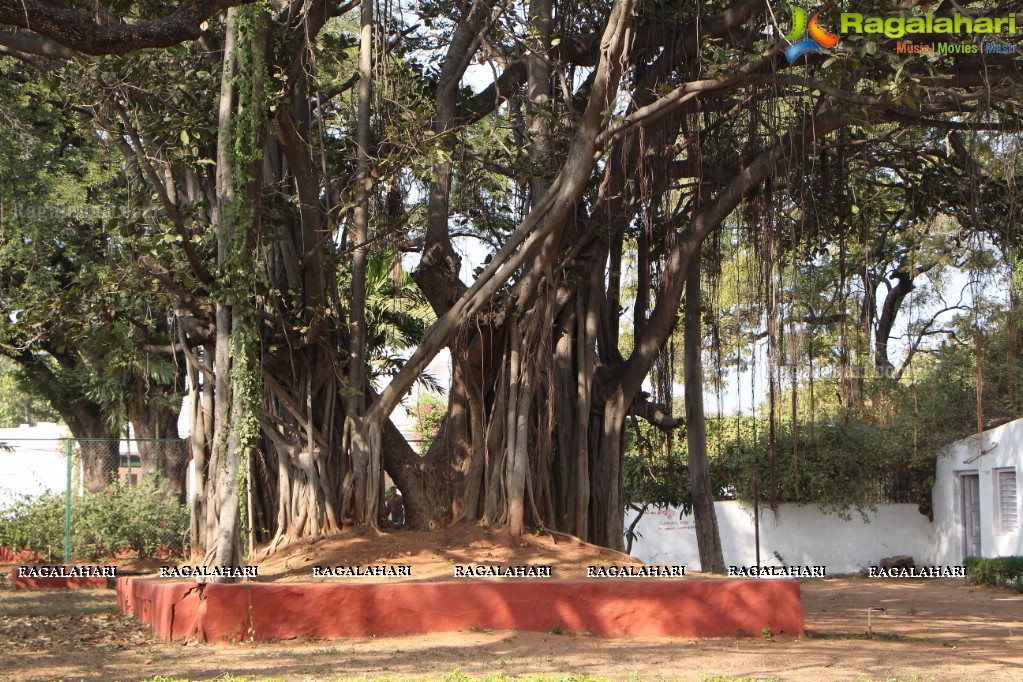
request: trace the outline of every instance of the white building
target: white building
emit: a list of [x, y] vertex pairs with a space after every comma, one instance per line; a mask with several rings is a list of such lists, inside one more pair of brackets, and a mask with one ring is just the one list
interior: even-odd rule
[[937, 564], [960, 564], [965, 556], [999, 557], [1023, 555], [1023, 534], [1020, 527], [1019, 473], [1023, 468], [1023, 418], [985, 432], [982, 443], [976, 435], [951, 445], [938, 461], [933, 497], [934, 503], [934, 559]]

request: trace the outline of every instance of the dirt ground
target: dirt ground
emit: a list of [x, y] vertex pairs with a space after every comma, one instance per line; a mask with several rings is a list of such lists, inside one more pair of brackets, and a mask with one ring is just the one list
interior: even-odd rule
[[[270, 581], [337, 582], [337, 578], [313, 578], [311, 574], [313, 565], [412, 565], [412, 581], [434, 581], [452, 578], [454, 565], [481, 564], [518, 565], [533, 564], [553, 566], [553, 579], [579, 579], [585, 577], [586, 566], [598, 563], [609, 564], [643, 563], [629, 555], [584, 543], [573, 537], [552, 535], [512, 537], [505, 533], [491, 533], [472, 526], [459, 525], [436, 532], [414, 532], [396, 531], [375, 533], [355, 531], [347, 531], [339, 537], [317, 542], [304, 541], [283, 547], [271, 555], [257, 559], [260, 580]], [[389, 578], [358, 578], [359, 582], [385, 581]]]
[[[113, 590], [13, 590], [4, 567], [0, 567], [0, 680], [137, 680], [159, 675], [209, 681], [227, 674], [292, 681], [346, 678], [443, 676], [458, 671], [470, 675], [584, 674], [618, 680], [700, 680], [711, 675], [789, 680], [876, 680], [901, 679], [1010, 682], [1023, 681], [1023, 596], [1007, 590], [972, 587], [959, 580], [884, 580], [860, 578], [831, 578], [801, 582], [807, 635], [693, 640], [661, 639], [611, 640], [572, 634], [470, 631], [402, 637], [208, 645], [162, 643], [144, 625], [116, 614]], [[356, 534], [327, 542], [290, 546], [259, 562], [261, 579], [307, 580], [313, 564], [412, 563], [414, 580], [435, 580], [451, 575], [452, 563], [553, 563], [556, 578], [579, 577], [587, 564], [631, 561], [628, 557], [564, 538], [529, 538], [514, 542], [475, 530], [457, 529], [438, 533], [391, 532], [377, 536]]]

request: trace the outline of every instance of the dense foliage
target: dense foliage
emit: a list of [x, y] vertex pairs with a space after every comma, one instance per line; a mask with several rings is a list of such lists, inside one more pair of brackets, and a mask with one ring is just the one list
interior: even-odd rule
[[60, 419], [47, 400], [40, 397], [31, 390], [26, 390], [19, 380], [19, 373], [16, 366], [8, 359], [0, 356], [0, 428], [10, 428], [22, 425], [34, 426], [38, 422], [56, 422]]
[[971, 584], [986, 585], [1000, 587], [1010, 586], [1019, 592], [1023, 593], [1023, 557], [1016, 556], [991, 558], [967, 557], [964, 562], [968, 573], [968, 580]]
[[[187, 544], [189, 529], [189, 508], [168, 495], [166, 481], [149, 481], [135, 486], [123, 481], [117, 481], [102, 491], [74, 497], [72, 505], [71, 544], [72, 556], [79, 560], [93, 561], [128, 556], [139, 558], [182, 557]], [[0, 506], [0, 545], [17, 552], [29, 550], [46, 559], [63, 557], [65, 541], [65, 495], [49, 492], [37, 496], [23, 495]]]

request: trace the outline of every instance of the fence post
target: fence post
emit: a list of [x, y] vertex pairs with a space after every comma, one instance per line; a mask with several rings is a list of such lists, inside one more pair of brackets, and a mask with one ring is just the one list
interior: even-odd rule
[[65, 565], [70, 565], [71, 521], [72, 470], [72, 459], [73, 443], [71, 438], [66, 438], [66, 477], [65, 532], [65, 542], [64, 561]]

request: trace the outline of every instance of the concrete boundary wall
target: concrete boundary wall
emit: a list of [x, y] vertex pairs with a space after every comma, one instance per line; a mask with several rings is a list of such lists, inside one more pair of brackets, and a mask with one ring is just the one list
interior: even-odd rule
[[[825, 566], [828, 575], [855, 573], [890, 555], [911, 555], [918, 565], [933, 564], [931, 522], [912, 504], [879, 504], [874, 512], [866, 511], [866, 520], [855, 510], [848, 511], [848, 521], [836, 514], [826, 514], [814, 505], [780, 504], [777, 515], [765, 505], [760, 514], [760, 565], [780, 566], [784, 563], [773, 554], [778, 553], [787, 565]], [[672, 508], [648, 511], [640, 521], [637, 530], [642, 536], [633, 543], [632, 554], [645, 562], [687, 566], [688, 570], [700, 571], [700, 564], [694, 518]], [[726, 565], [752, 565], [756, 563], [754, 518], [752, 506], [734, 501], [715, 502]], [[626, 528], [636, 515], [630, 511], [626, 519]]]

